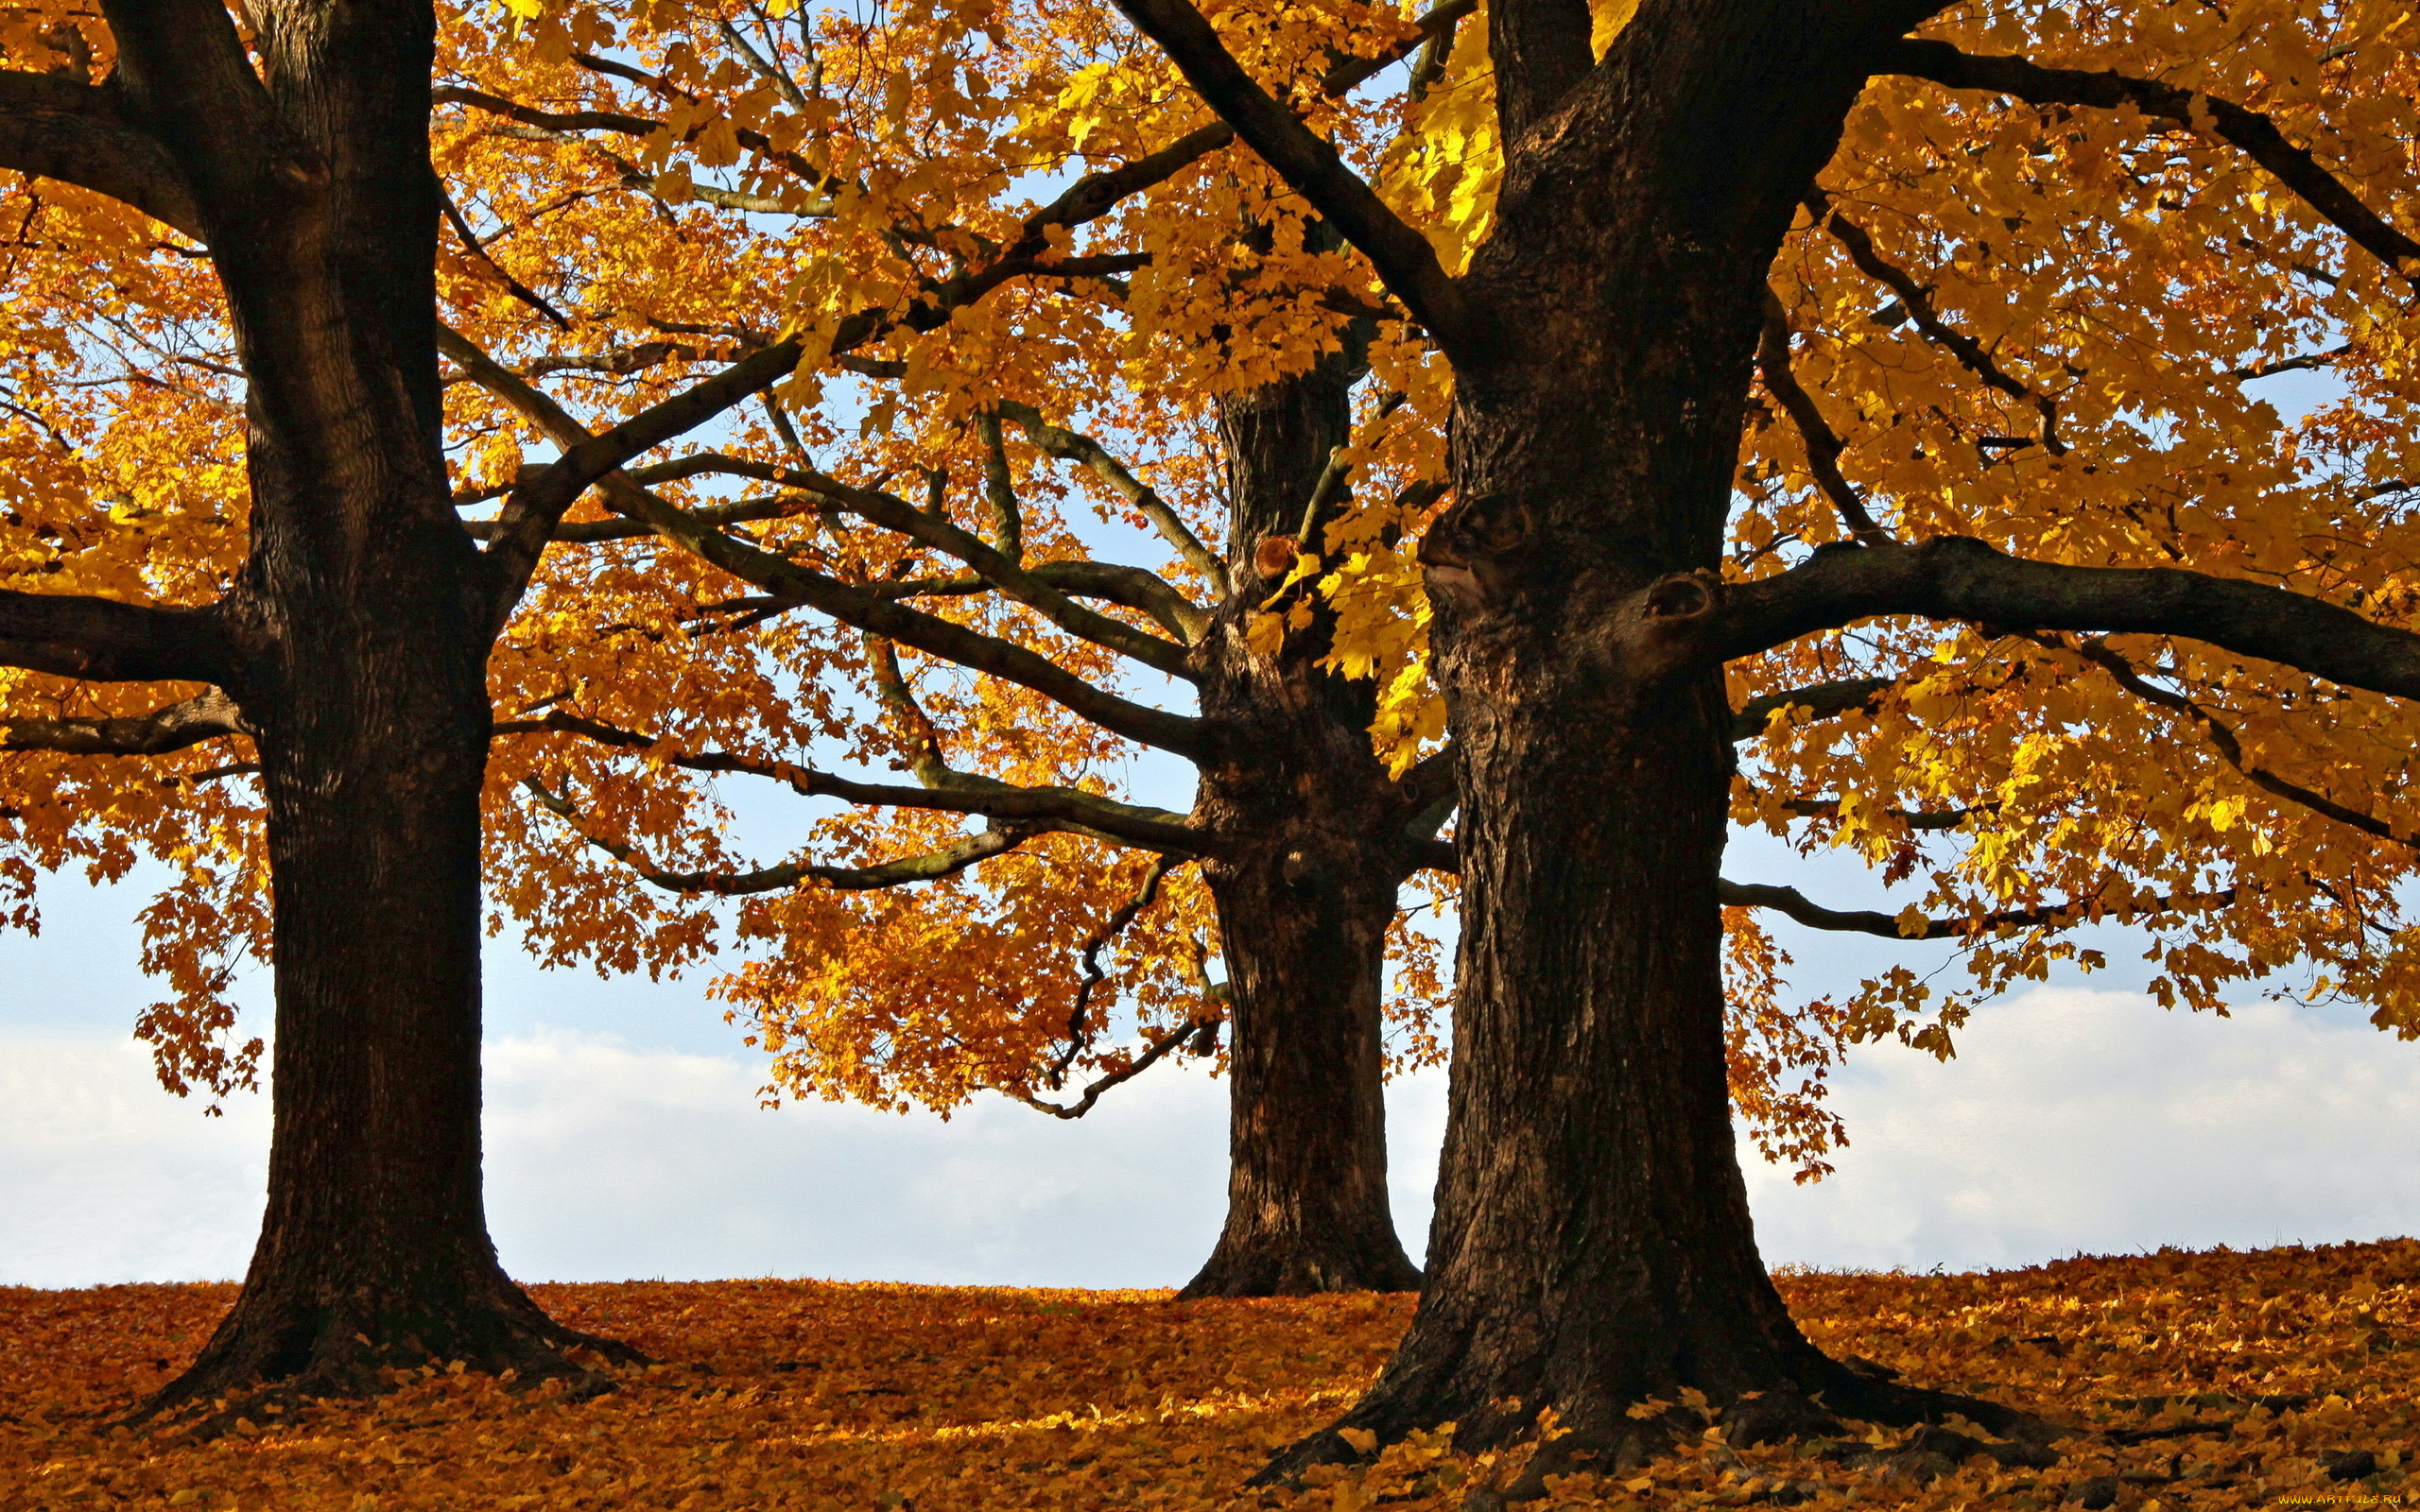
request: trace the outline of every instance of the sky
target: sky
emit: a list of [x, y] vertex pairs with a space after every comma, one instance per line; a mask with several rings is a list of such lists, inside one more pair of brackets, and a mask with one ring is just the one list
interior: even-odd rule
[[[1159, 1067], [1073, 1124], [992, 1098], [946, 1121], [826, 1105], [758, 1108], [763, 1063], [703, 997], [703, 977], [659, 984], [539, 970], [507, 941], [490, 949], [486, 1101], [489, 1217], [506, 1265], [524, 1280], [782, 1276], [990, 1284], [1120, 1286], [1182, 1284], [1208, 1253], [1223, 1213], [1224, 1085], [1181, 1067]], [[2228, 1020], [2158, 1009], [2119, 966], [2088, 978], [2063, 978], [1980, 1009], [1949, 1064], [1892, 1045], [1867, 1048], [1838, 1079], [1835, 1099], [1853, 1139], [1832, 1177], [1806, 1187], [1743, 1152], [1759, 1234], [1768, 1263], [1829, 1268], [1998, 1269], [2072, 1254], [2366, 1239], [2420, 1230], [2420, 1048], [2372, 1030], [2356, 1010], [2244, 1002]], [[265, 1097], [236, 1097], [220, 1119], [160, 1091], [127, 1027], [151, 995], [134, 966], [140, 885], [89, 890], [63, 877], [50, 891], [42, 936], [0, 936], [0, 1283], [49, 1286], [239, 1277], [261, 1208], [268, 1130]], [[1390, 1089], [1392, 1200], [1409, 1250], [1420, 1254], [1443, 1115], [1443, 1076], [1427, 1074]], [[1814, 865], [1744, 842], [1725, 865], [1735, 878], [1792, 883], [1835, 906], [1874, 900], [1872, 884], [1854, 864]], [[1843, 985], [1900, 946], [1791, 931], [1804, 986]]]

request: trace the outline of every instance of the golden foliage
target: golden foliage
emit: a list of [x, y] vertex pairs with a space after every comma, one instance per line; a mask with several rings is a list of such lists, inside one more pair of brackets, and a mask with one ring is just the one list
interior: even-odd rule
[[[1354, 254], [1310, 232], [1305, 206], [1242, 148], [1210, 149], [1084, 225], [1050, 227], [1032, 270], [973, 298], [959, 286], [1070, 181], [1150, 156], [1211, 122], [1169, 65], [1102, 6], [925, 0], [879, 9], [516, 2], [442, 7], [434, 157], [459, 215], [440, 242], [441, 317], [590, 430], [620, 421], [786, 330], [805, 333], [810, 357], [767, 404], [730, 412], [701, 443], [759, 467], [813, 464], [854, 487], [903, 489], [958, 528], [989, 538], [981, 414], [1011, 403], [1098, 436], [1202, 540], [1223, 536], [1211, 399], [1302, 369], [1371, 318], [1350, 500], [1298, 552], [1253, 629], [1264, 653], [1311, 623], [1313, 584], [1335, 620], [1326, 664], [1380, 689], [1374, 740], [1400, 771], [1443, 734], [1413, 541], [1441, 503], [1453, 376]], [[1789, 373], [1837, 441], [1841, 483], [1904, 539], [1962, 532], [2041, 559], [2083, 565], [2183, 565], [2306, 591], [2395, 626], [2414, 622], [2415, 375], [2409, 289], [2196, 116], [2046, 107], [1883, 75], [1869, 87], [1772, 274]], [[1856, 1040], [1892, 1035], [1945, 1056], [1971, 1003], [2064, 963], [2101, 965], [2106, 919], [2136, 925], [2161, 1000], [2213, 1010], [2238, 987], [2364, 1001], [2383, 1029], [2420, 1035], [2420, 936], [2401, 911], [2420, 836], [2410, 709], [2188, 643], [1886, 622], [1807, 639], [1730, 668], [1735, 703], [1844, 677], [1891, 680], [1869, 707], [1835, 720], [1777, 715], [1743, 747], [1735, 821], [1862, 859], [1960, 936], [1951, 974], [1886, 962], [1841, 1004], [1794, 1002], [1771, 940], [1733, 911], [1735, 1094], [1770, 1151], [1816, 1173], [1839, 1130], [1820, 1101], [1826, 1067]], [[1214, 1004], [1196, 973], [1219, 944], [1195, 882], [1181, 871], [1109, 956], [1103, 1012], [1068, 1036], [1077, 958], [1132, 887], [1133, 859], [1098, 840], [1061, 834], [942, 884], [873, 895], [804, 888], [735, 902], [637, 883], [630, 865], [727, 877], [761, 865], [730, 830], [753, 800], [674, 760], [701, 752], [905, 771], [924, 756], [881, 711], [857, 633], [780, 607], [669, 540], [641, 537], [555, 547], [492, 662], [499, 719], [488, 816], [493, 919], [552, 962], [676, 971], [745, 941], [752, 958], [717, 983], [792, 1091], [949, 1108], [975, 1091], [1112, 1072]], [[195, 604], [227, 587], [244, 546], [239, 373], [206, 259], [113, 201], [13, 174], [0, 180], [0, 585]], [[172, 878], [147, 919], [147, 962], [171, 993], [141, 1021], [171, 1087], [248, 1085], [256, 1059], [223, 1004], [232, 971], [267, 949], [257, 806], [240, 737], [145, 760], [25, 751], [0, 755], [0, 912], [27, 926], [43, 869], [118, 876], [148, 855]], [[1924, 30], [1973, 51], [2153, 77], [2267, 113], [2392, 224], [2420, 215], [2413, 24], [2384, 0], [2249, 0], [2222, 7], [2021, 4], [1949, 10]], [[1459, 267], [1489, 226], [1499, 162], [1481, 10], [1408, 90], [1313, 88], [1339, 54], [1366, 56], [1409, 35], [1411, 7], [1322, 0], [1208, 7], [1223, 37]], [[802, 490], [753, 490], [736, 539], [854, 586], [877, 588], [1142, 702], [1168, 701], [1152, 678], [998, 593], [905, 589], [961, 573], [945, 554]], [[952, 766], [998, 781], [1134, 798], [1140, 748], [1016, 681], [907, 648], [904, 670]], [[1134, 495], [1009, 427], [999, 460], [1022, 506], [1026, 562], [1141, 564], [1206, 603], [1227, 591], [1151, 537]], [[1846, 533], [1801, 424], [1767, 382], [1748, 404], [1725, 574], [1753, 580]], [[445, 390], [451, 479], [474, 515], [561, 438], [457, 361]], [[927, 850], [965, 833], [935, 813], [811, 810], [785, 860], [858, 867]], [[110, 39], [87, 11], [36, 4], [0, 19], [8, 66], [102, 75]], [[137, 715], [183, 692], [0, 671], [0, 719]], [[1434, 1057], [1443, 990], [1433, 966], [1402, 955], [1392, 1007], [1399, 1057]], [[702, 474], [656, 485], [680, 507], [736, 503], [738, 481]], [[2297, 420], [2263, 390], [2294, 372], [2333, 385]], [[619, 747], [539, 722], [552, 713], [635, 732]], [[1599, 0], [1600, 49], [1629, 18], [1627, 0]], [[532, 805], [533, 782], [580, 824]]]
[[[1369, 1382], [1409, 1319], [1410, 1298], [1362, 1297], [1172, 1304], [1164, 1294], [741, 1281], [535, 1287], [552, 1315], [634, 1342], [666, 1363], [626, 1375], [618, 1391], [580, 1403], [438, 1367], [376, 1401], [314, 1406], [205, 1444], [110, 1432], [103, 1423], [197, 1344], [233, 1297], [230, 1286], [122, 1286], [70, 1292], [0, 1289], [0, 1330], [13, 1344], [0, 1373], [0, 1504], [30, 1511], [119, 1505], [389, 1509], [457, 1507], [872, 1508], [926, 1512], [1127, 1506], [1448, 1512], [1480, 1477], [1507, 1477], [1514, 1462], [1455, 1457], [1448, 1435], [1417, 1435], [1362, 1466], [1319, 1470], [1301, 1491], [1244, 1492], [1240, 1483], [1272, 1449], [1324, 1424]], [[1836, 1355], [1863, 1357], [1923, 1383], [1982, 1393], [2077, 1428], [2056, 1469], [2002, 1469], [1980, 1458], [1924, 1483], [1907, 1459], [1850, 1470], [1801, 1445], [1732, 1450], [1717, 1430], [1624, 1478], [1558, 1477], [1541, 1508], [1739, 1505], [1782, 1492], [1813, 1505], [2052, 1508], [2096, 1477], [2116, 1477], [2119, 1505], [2254, 1506], [2402, 1492], [2420, 1442], [2420, 1243], [2080, 1260], [1985, 1275], [1784, 1273], [1779, 1282], [1809, 1336]], [[2325, 1469], [2346, 1451], [2371, 1453], [2375, 1470], [2340, 1483]], [[1876, 1430], [1874, 1446], [1894, 1450], [1905, 1435]]]

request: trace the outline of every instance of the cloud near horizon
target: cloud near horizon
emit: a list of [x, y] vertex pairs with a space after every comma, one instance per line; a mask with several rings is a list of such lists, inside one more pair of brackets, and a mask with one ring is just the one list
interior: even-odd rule
[[[946, 1120], [819, 1104], [758, 1109], [759, 1066], [742, 1057], [643, 1047], [608, 1036], [543, 1028], [493, 1040], [487, 1049], [488, 1211], [502, 1257], [528, 1280], [779, 1275], [987, 1284], [1179, 1285], [1208, 1252], [1224, 1209], [1224, 1086], [1184, 1070], [1156, 1073], [1070, 1124], [994, 1098]], [[2073, 1253], [2362, 1239], [2420, 1229], [2420, 1049], [2338, 1016], [2256, 1004], [2224, 1022], [2162, 1012], [2136, 994], [2045, 988], [1981, 1010], [1948, 1065], [1887, 1045], [1864, 1052], [1834, 1095], [1855, 1141], [1828, 1180], [1807, 1187], [1751, 1159], [1747, 1179], [1770, 1262], [1852, 1268], [2009, 1267]], [[268, 1133], [264, 1098], [234, 1098], [220, 1120], [158, 1091], [142, 1046], [98, 1035], [8, 1028], [0, 1040], [0, 1283], [60, 1286], [240, 1276], [260, 1213]], [[1408, 1247], [1418, 1257], [1443, 1118], [1443, 1077], [1428, 1074], [1392, 1088], [1393, 1196]]]

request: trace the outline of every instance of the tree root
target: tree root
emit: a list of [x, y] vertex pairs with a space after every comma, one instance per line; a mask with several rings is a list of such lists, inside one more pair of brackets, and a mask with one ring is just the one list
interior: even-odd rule
[[[2007, 1468], [2045, 1469], [2061, 1463], [2054, 1443], [2087, 1433], [1984, 1399], [1896, 1383], [1879, 1371], [1824, 1361], [1827, 1388], [1809, 1397], [1791, 1387], [1742, 1394], [1713, 1416], [1727, 1451], [1794, 1442], [1814, 1444], [1814, 1457], [1843, 1469], [1921, 1485], [1979, 1455]], [[1571, 1426], [1540, 1442], [1509, 1480], [1475, 1486], [1462, 1503], [1468, 1512], [1495, 1512], [1544, 1498], [1548, 1478], [1580, 1473], [1627, 1475], [1705, 1431], [1709, 1419], [1698, 1410], [1666, 1406], [1643, 1416], [1602, 1412], [1565, 1416]], [[1426, 1424], [1382, 1425], [1349, 1418], [1278, 1452], [1248, 1484], [1301, 1486], [1305, 1473], [1317, 1466], [1363, 1463], [1377, 1452], [1358, 1450], [1340, 1430], [1365, 1429], [1389, 1443]], [[1879, 1446], [1851, 1423], [1910, 1430], [1896, 1442]], [[1485, 1442], [1457, 1449], [1507, 1448], [1522, 1435], [1504, 1433], [1500, 1424]], [[1785, 1502], [1803, 1499], [1782, 1486], [1769, 1498]]]
[[475, 1307], [449, 1308], [441, 1320], [424, 1309], [275, 1308], [238, 1303], [188, 1368], [130, 1409], [116, 1424], [209, 1439], [296, 1413], [314, 1400], [368, 1398], [396, 1389], [429, 1371], [459, 1366], [499, 1376], [522, 1392], [556, 1382], [571, 1400], [586, 1400], [614, 1390], [618, 1382], [606, 1366], [643, 1366], [653, 1362], [627, 1343], [564, 1327], [509, 1284], [508, 1294]]

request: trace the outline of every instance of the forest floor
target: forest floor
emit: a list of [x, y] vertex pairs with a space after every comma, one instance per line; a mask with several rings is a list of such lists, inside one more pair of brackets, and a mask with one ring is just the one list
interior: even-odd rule
[[[435, 1368], [369, 1403], [320, 1404], [203, 1443], [111, 1429], [110, 1419], [192, 1354], [234, 1294], [231, 1285], [128, 1285], [65, 1292], [0, 1287], [0, 1508], [186, 1507], [204, 1509], [657, 1508], [904, 1512], [1264, 1506], [1304, 1512], [1445, 1512], [1515, 1463], [1457, 1458], [1443, 1436], [1402, 1446], [1293, 1492], [1243, 1492], [1239, 1486], [1270, 1451], [1332, 1419], [1371, 1378], [1410, 1316], [1409, 1296], [1174, 1304], [1167, 1294], [761, 1281], [534, 1286], [558, 1318], [634, 1343], [662, 1363], [583, 1402]], [[2077, 1428], [2055, 1469], [2007, 1469], [1980, 1456], [1949, 1470], [1878, 1430], [1864, 1446], [1730, 1448], [1716, 1431], [1630, 1477], [1550, 1479], [1551, 1497], [1527, 1507], [1736, 1504], [2162, 1508], [2391, 1505], [2420, 1497], [2420, 1241], [2096, 1259], [1982, 1275], [1785, 1273], [1780, 1282], [1808, 1333], [1835, 1354], [1863, 1356], [1917, 1382], [2014, 1402]]]

